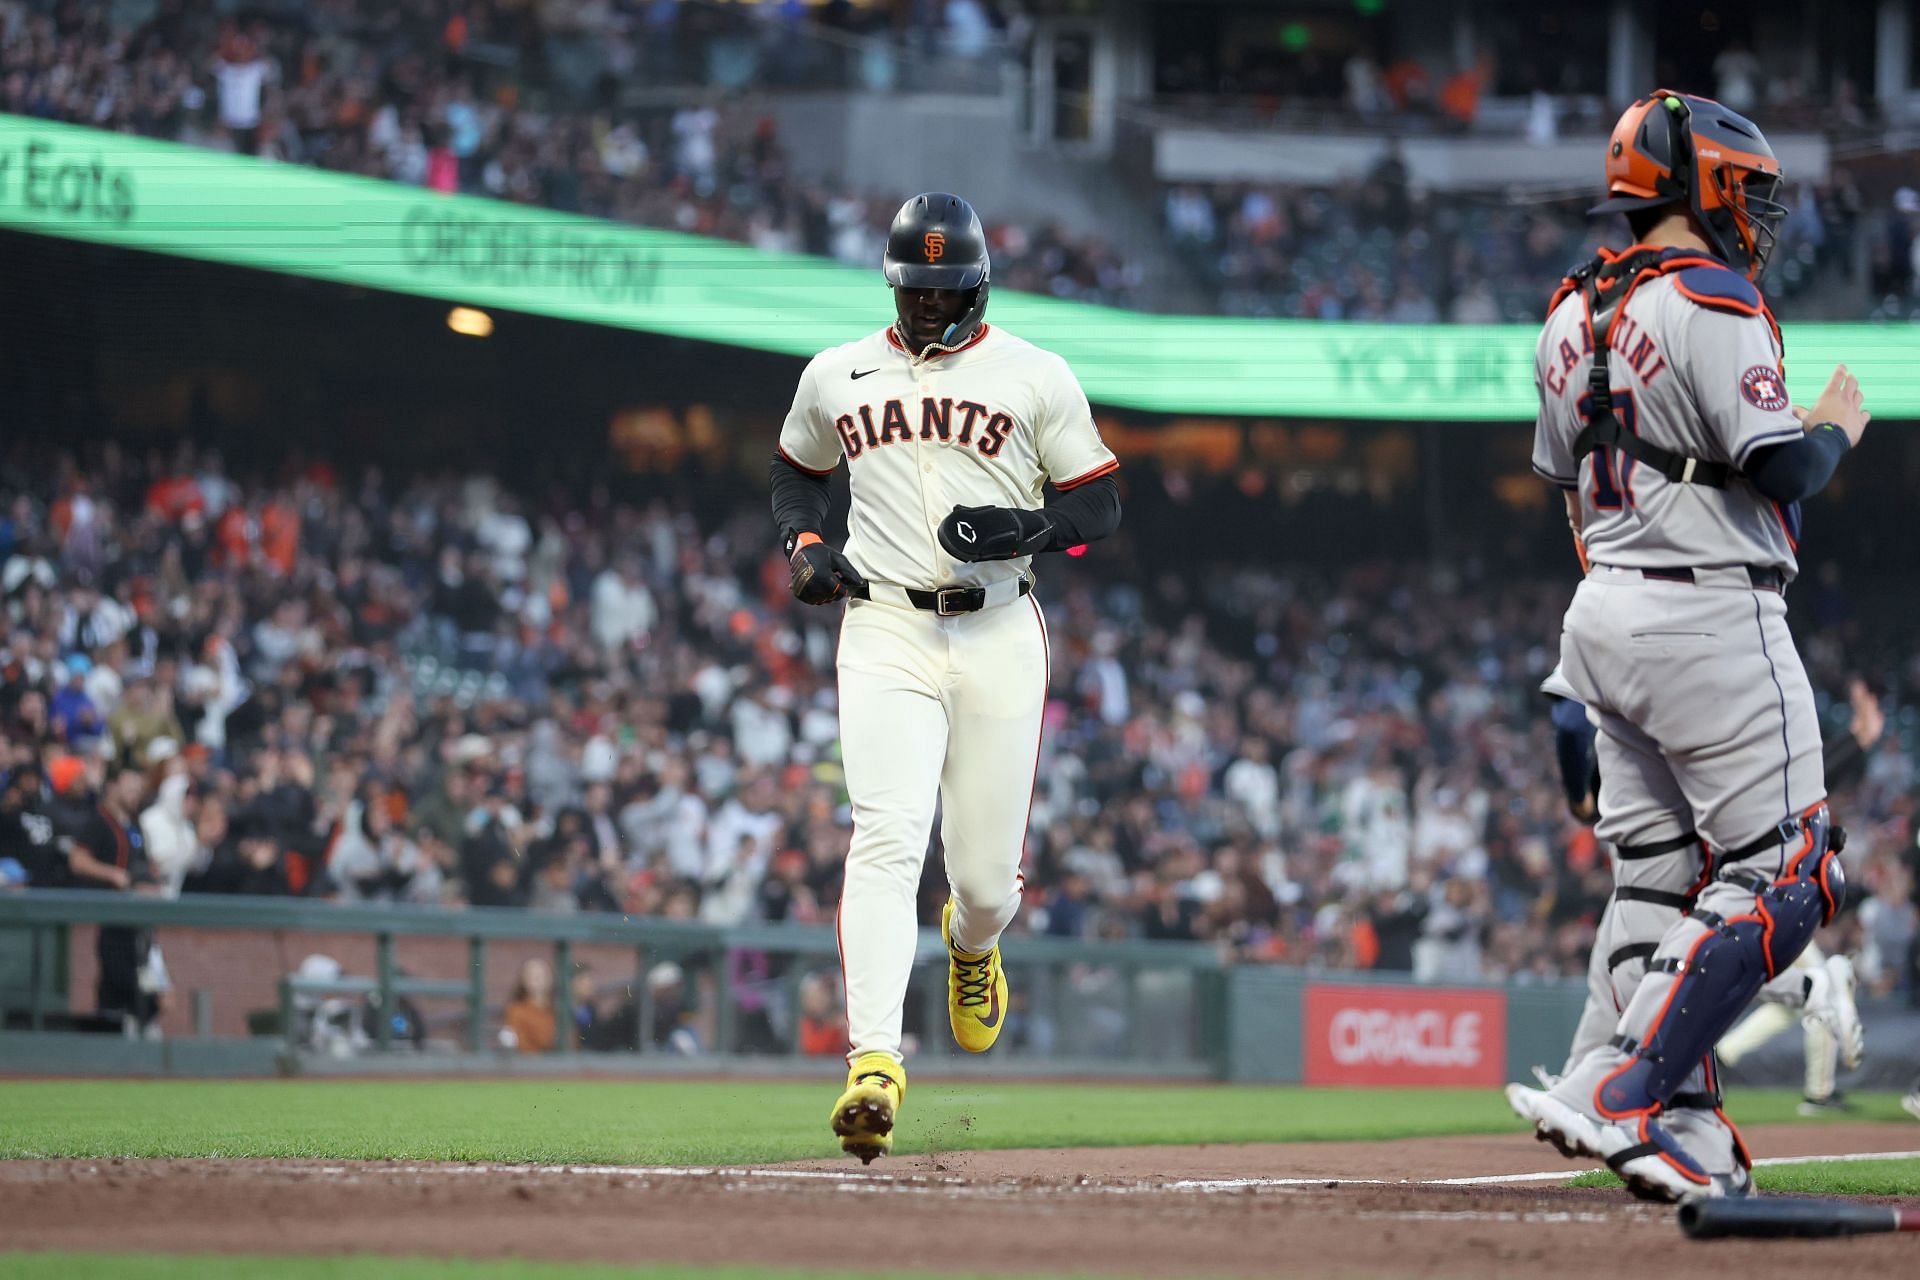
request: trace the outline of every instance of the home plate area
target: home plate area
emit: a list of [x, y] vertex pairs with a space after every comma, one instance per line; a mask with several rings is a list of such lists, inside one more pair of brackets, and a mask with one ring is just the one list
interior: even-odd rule
[[[1893, 1236], [1834, 1242], [1759, 1241], [1685, 1242], [1669, 1208], [1637, 1203], [1620, 1190], [1567, 1187], [1581, 1166], [1561, 1161], [1527, 1134], [1349, 1143], [959, 1152], [885, 1160], [868, 1169], [840, 1160], [723, 1168], [242, 1161], [61, 1161], [0, 1164], [11, 1248], [274, 1254], [377, 1254], [795, 1266], [847, 1273], [891, 1268], [974, 1274], [1495, 1276], [1618, 1279], [1620, 1259], [1650, 1251], [1759, 1280], [1843, 1264], [1856, 1276], [1916, 1274], [1915, 1241]], [[1913, 1128], [1897, 1124], [1754, 1127], [1749, 1137], [1771, 1159], [1916, 1157]]]

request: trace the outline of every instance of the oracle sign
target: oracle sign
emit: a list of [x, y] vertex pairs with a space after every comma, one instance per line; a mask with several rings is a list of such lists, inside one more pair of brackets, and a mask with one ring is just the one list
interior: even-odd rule
[[1303, 1005], [1306, 1046], [1304, 1082], [1315, 1085], [1500, 1085], [1506, 1076], [1505, 995], [1500, 991], [1310, 983], [1306, 988]]

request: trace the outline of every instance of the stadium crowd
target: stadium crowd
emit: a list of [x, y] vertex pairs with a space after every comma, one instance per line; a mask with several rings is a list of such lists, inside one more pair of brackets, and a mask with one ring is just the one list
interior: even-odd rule
[[[729, 35], [761, 48], [810, 49], [801, 29], [871, 34], [877, 11], [829, 4], [812, 20], [803, 6], [681, 3], [580, 5], [426, 0], [400, 5], [353, 0], [248, 7], [240, 21], [205, 0], [167, 0], [140, 26], [116, 30], [103, 6], [0, 0], [0, 109], [650, 226], [666, 227], [870, 265], [903, 192], [864, 191], [794, 172], [774, 120], [706, 87], [687, 88], [678, 71]], [[1515, 204], [1502, 198], [1426, 192], [1409, 183], [1403, 161], [1391, 153], [1365, 181], [1326, 186], [1170, 184], [1163, 193], [1163, 229], [1211, 308], [1229, 314], [1413, 322], [1533, 321], [1555, 283], [1604, 234], [1619, 244], [1625, 228], [1589, 222], [1578, 203]], [[1800, 185], [1768, 285], [1784, 314], [1816, 313], [1844, 281], [1849, 306], [1870, 295], [1879, 318], [1904, 318], [1920, 310], [1915, 259], [1920, 202], [1907, 187], [1871, 208], [1842, 165], [1825, 186]], [[1140, 266], [1099, 235], [1001, 210], [989, 230], [997, 285], [1085, 301], [1153, 307]], [[1022, 23], [974, 0], [950, 0], [894, 34], [980, 57], [1018, 37]], [[634, 99], [622, 91], [628, 85], [667, 85], [669, 92]], [[798, 60], [767, 58], [763, 72]]]
[[[1623, 219], [1593, 220], [1582, 212], [1588, 201], [1518, 204], [1491, 196], [1426, 192], [1408, 182], [1404, 164], [1392, 153], [1364, 180], [1337, 187], [1313, 188], [1236, 184], [1178, 184], [1166, 189], [1163, 212], [1166, 232], [1226, 314], [1415, 323], [1536, 323], [1561, 275], [1605, 244], [1618, 247], [1631, 242]], [[1886, 315], [1903, 316], [1920, 298], [1914, 291], [1913, 193], [1905, 190], [1886, 213], [1863, 219], [1861, 197], [1842, 168], [1828, 185], [1802, 184], [1789, 195], [1795, 214], [1786, 223], [1766, 281], [1770, 302], [1790, 318], [1819, 284], [1857, 278], [1855, 237], [1865, 222], [1876, 260], [1874, 296], [1888, 300]]]
[[[877, 262], [888, 223], [907, 192], [872, 192], [794, 174], [773, 121], [703, 88], [629, 106], [616, 86], [663, 72], [654, 62], [682, 58], [681, 44], [711, 39], [735, 23], [760, 23], [754, 37], [781, 44], [794, 7], [713, 4], [576, 5], [427, 0], [406, 4], [337, 0], [311, 5], [250, 6], [240, 21], [205, 0], [165, 0], [151, 19], [130, 30], [117, 30], [104, 7], [62, 2], [43, 14], [19, 0], [0, 0], [0, 111], [82, 124], [412, 184], [747, 242], [766, 250], [818, 254], [865, 266]], [[1111, 304], [1128, 302], [1137, 274], [1107, 242], [1047, 223], [1004, 219], [989, 227], [998, 285]], [[599, 60], [578, 93], [563, 94], [559, 81], [581, 50]], [[984, 8], [966, 0], [947, 6], [946, 39], [954, 38], [956, 15]]]
[[[732, 477], [673, 476], [636, 502], [519, 495], [478, 474], [402, 481], [315, 466], [241, 483], [209, 452], [133, 454], [111, 447], [87, 460], [18, 447], [0, 463], [0, 883], [157, 893], [236, 892], [653, 915], [722, 922], [831, 919], [850, 827], [836, 759], [833, 611], [793, 603], [761, 493]], [[1604, 850], [1566, 815], [1539, 695], [1570, 581], [1379, 562], [1325, 572], [1252, 554], [1195, 569], [1153, 557], [1207, 493], [1142, 465], [1132, 477], [1123, 547], [1043, 567], [1055, 660], [1020, 929], [1065, 936], [1212, 939], [1245, 961], [1413, 971], [1425, 979], [1580, 973], [1609, 882]], [[1898, 985], [1915, 932], [1913, 763], [1896, 731], [1872, 744], [1865, 781], [1846, 803], [1857, 883], [1871, 897], [1845, 924], [1871, 983]], [[1806, 647], [1818, 686], [1838, 691], [1857, 662], [1896, 709], [1920, 679], [1920, 661], [1898, 649], [1840, 652], [1821, 629]], [[945, 888], [930, 858], [922, 914], [935, 921]], [[1838, 619], [1843, 598], [1815, 587], [1808, 617]]]

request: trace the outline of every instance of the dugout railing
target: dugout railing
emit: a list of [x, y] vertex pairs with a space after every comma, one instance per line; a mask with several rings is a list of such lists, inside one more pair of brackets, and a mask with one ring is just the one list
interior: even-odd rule
[[[24, 891], [0, 895], [0, 1070], [255, 1071], [264, 1061], [280, 1072], [524, 1070], [691, 1070], [704, 1063], [818, 1072], [823, 1049], [806, 1056], [807, 989], [835, 1012], [840, 998], [835, 932], [819, 925], [758, 924], [734, 927], [671, 919], [220, 896], [157, 897], [84, 891]], [[1217, 1077], [1228, 1066], [1226, 966], [1214, 945], [1128, 941], [1096, 942], [1022, 936], [1008, 953], [1015, 1000], [996, 1060], [1018, 1059], [1023, 1070], [1096, 1076]], [[100, 928], [150, 930], [164, 959], [169, 993], [163, 1038], [122, 1037], [94, 1013]], [[936, 931], [923, 930], [907, 1001], [916, 1061], [938, 1070], [970, 1067], [945, 1032], [945, 953]], [[548, 1054], [507, 1053], [497, 1040], [504, 1007], [521, 963], [535, 954], [551, 963], [559, 1032]], [[308, 1035], [314, 1010], [327, 1001], [372, 1011], [354, 1045], [338, 1036], [324, 1049]], [[581, 1035], [571, 1013], [583, 964], [589, 1001], [609, 1015]], [[315, 978], [302, 960], [326, 954], [338, 967]]]

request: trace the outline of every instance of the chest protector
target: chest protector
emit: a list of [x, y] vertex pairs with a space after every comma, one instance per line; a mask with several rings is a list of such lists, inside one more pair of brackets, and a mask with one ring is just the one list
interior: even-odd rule
[[[1612, 404], [1610, 373], [1611, 334], [1615, 320], [1642, 282], [1691, 267], [1727, 271], [1724, 262], [1704, 254], [1683, 250], [1640, 248], [1617, 254], [1602, 248], [1600, 255], [1567, 275], [1549, 305], [1549, 314], [1573, 291], [1580, 294], [1593, 355], [1589, 386], [1591, 408], [1587, 425], [1576, 437], [1571, 450], [1576, 463], [1600, 448], [1613, 448], [1672, 482], [1723, 489], [1741, 473], [1729, 463], [1698, 459], [1651, 442], [1622, 428]], [[1762, 301], [1760, 308], [1779, 343], [1780, 328]]]

